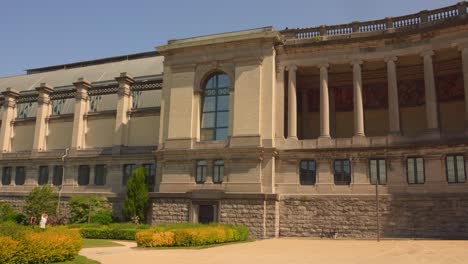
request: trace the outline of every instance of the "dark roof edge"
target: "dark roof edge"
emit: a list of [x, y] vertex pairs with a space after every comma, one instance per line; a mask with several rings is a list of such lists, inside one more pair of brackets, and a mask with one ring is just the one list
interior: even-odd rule
[[161, 56], [159, 52], [155, 51], [148, 51], [150, 52], [145, 52], [125, 55], [117, 56], [85, 61], [75, 62], [73, 63], [57, 65], [38, 68], [26, 69], [26, 74], [32, 74], [46, 72], [54, 71], [63, 69], [67, 69], [83, 67], [96, 65], [108, 63], [139, 59], [152, 57]]

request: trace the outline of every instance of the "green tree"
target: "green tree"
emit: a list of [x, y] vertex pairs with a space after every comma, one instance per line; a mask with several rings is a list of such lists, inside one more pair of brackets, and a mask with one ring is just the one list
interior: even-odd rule
[[11, 221], [16, 221], [18, 216], [18, 213], [13, 209], [11, 205], [7, 203], [0, 200], [0, 222]]
[[89, 221], [92, 223], [106, 224], [110, 224], [112, 221], [112, 210], [107, 198], [98, 196], [84, 197], [86, 196], [74, 196], [69, 200], [70, 212], [70, 223], [86, 223]]
[[34, 216], [38, 219], [40, 219], [41, 214], [44, 213], [48, 214], [50, 216], [54, 216], [56, 213], [58, 198], [57, 194], [55, 194], [50, 186], [43, 186], [41, 187], [35, 187], [29, 194], [29, 195], [25, 197], [25, 201], [24, 212], [28, 217]]
[[123, 212], [124, 216], [127, 220], [131, 220], [135, 222], [139, 222], [144, 220], [147, 207], [149, 199], [148, 192], [148, 187], [146, 181], [146, 172], [144, 168], [140, 167], [133, 172], [127, 183], [127, 187], [125, 200], [123, 206]]

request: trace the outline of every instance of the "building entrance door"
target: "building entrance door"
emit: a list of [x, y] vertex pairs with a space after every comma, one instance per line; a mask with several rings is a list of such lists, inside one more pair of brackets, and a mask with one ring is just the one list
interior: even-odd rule
[[214, 222], [214, 206], [212, 205], [199, 205], [198, 223], [206, 224]]

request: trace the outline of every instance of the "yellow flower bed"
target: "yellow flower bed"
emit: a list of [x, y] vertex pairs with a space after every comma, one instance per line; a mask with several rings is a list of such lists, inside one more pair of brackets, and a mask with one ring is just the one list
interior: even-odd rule
[[156, 227], [149, 230], [138, 232], [135, 237], [138, 246], [143, 247], [174, 247], [172, 246], [183, 247], [200, 246], [224, 243], [238, 241], [244, 241], [248, 239], [248, 229], [244, 227], [215, 225], [191, 225], [180, 226], [174, 225], [176, 226], [170, 226]]
[[14, 238], [4, 235], [0, 237], [0, 263], [44, 263], [59, 262], [73, 259], [78, 253], [82, 246], [82, 241], [78, 231], [64, 228], [49, 228], [45, 231], [41, 231], [25, 230], [25, 228], [17, 228], [23, 232], [19, 236]]

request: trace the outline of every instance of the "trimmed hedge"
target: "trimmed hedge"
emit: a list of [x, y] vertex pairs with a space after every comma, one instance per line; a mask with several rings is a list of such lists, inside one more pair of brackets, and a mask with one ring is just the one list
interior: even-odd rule
[[11, 263], [44, 263], [59, 262], [73, 259], [78, 253], [82, 246], [82, 241], [79, 233], [75, 230], [71, 230], [66, 228], [54, 227], [50, 227], [43, 231], [22, 226], [10, 227], [10, 231], [6, 232], [2, 225], [0, 232], [0, 263], [10, 264]]
[[135, 240], [135, 234], [139, 231], [144, 230], [150, 227], [147, 225], [121, 224], [112, 224], [110, 225], [70, 225], [69, 228], [77, 228], [83, 238], [96, 239], [105, 239], [128, 240]]
[[213, 225], [175, 225], [171, 226], [160, 226], [147, 230], [138, 232], [135, 237], [137, 244], [141, 247], [193, 247], [239, 241], [246, 241], [248, 238], [248, 228], [239, 226]]

